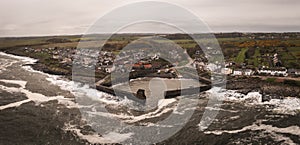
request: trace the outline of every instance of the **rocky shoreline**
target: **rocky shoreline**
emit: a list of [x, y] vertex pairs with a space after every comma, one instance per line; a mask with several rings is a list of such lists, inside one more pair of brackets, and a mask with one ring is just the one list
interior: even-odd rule
[[246, 94], [250, 92], [255, 92], [253, 91], [260, 92], [263, 96], [263, 101], [267, 101], [271, 99], [280, 99], [286, 97], [295, 97], [300, 98], [300, 86], [299, 86], [289, 83], [289, 81], [279, 82], [269, 82], [266, 80], [262, 80], [261, 78], [247, 77], [230, 77], [227, 79], [227, 83], [226, 88], [230, 90], [237, 90], [239, 93]]
[[[300, 98], [300, 86], [298, 86], [292, 83], [286, 82], [269, 82], [269, 81], [254, 77], [234, 77], [228, 76], [227, 78], [226, 89], [231, 90], [237, 90], [239, 93], [246, 94], [250, 92], [260, 92], [263, 96], [263, 101], [267, 101], [271, 99], [281, 99], [285, 97], [295, 97]], [[60, 75], [65, 77], [71, 80], [72, 78], [72, 73], [70, 72], [66, 72], [65, 69], [56, 69], [50, 68], [38, 61], [36, 64], [32, 65], [33, 69], [54, 75]], [[110, 86], [111, 84], [106, 82], [102, 83], [106, 86]], [[163, 77], [166, 78], [173, 78], [170, 76], [166, 76], [168, 77]], [[102, 78], [97, 78], [98, 80], [100, 79], [104, 79], [104, 77]], [[135, 80], [139, 77], [134, 77]], [[154, 76], [157, 77], [159, 76]]]
[[[260, 92], [263, 96], [263, 101], [267, 101], [271, 99], [280, 99], [286, 97], [295, 97], [300, 98], [300, 86], [284, 82], [269, 82], [266, 80], [262, 80], [261, 78], [249, 77], [227, 77], [226, 89], [231, 90], [236, 90], [242, 94], [246, 94], [250, 92]], [[50, 74], [57, 75], [61, 75], [69, 79], [71, 79], [72, 75], [71, 73], [67, 73], [58, 69], [54, 70], [47, 67], [39, 62], [35, 63], [37, 64], [32, 65], [33, 69], [44, 72]], [[112, 84], [107, 84], [103, 83], [107, 86], [109, 86]], [[136, 76], [135, 79], [137, 78]]]

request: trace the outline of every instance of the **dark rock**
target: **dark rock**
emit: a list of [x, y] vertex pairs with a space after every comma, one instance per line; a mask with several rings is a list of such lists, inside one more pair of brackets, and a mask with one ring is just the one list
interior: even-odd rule
[[137, 93], [136, 97], [140, 99], [146, 99], [145, 90], [141, 89], [140, 88], [137, 92]]

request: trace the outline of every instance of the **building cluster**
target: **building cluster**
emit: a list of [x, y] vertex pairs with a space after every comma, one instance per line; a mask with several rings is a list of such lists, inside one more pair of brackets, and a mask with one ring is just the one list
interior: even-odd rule
[[25, 47], [25, 52], [31, 53], [35, 53], [46, 54], [53, 59], [58, 61], [63, 65], [67, 67], [71, 67], [74, 59], [74, 56], [76, 52], [75, 48], [60, 48], [56, 47], [42, 48], [35, 48]]
[[124, 72], [128, 72], [138, 70], [149, 70], [161, 68], [163, 66], [155, 61], [160, 59], [160, 55], [159, 53], [155, 53], [151, 54], [152, 53], [147, 53], [143, 51], [136, 52], [128, 50], [128, 51], [121, 51], [117, 58], [113, 57], [112, 58], [114, 59], [110, 60], [109, 59], [109, 63], [103, 63], [98, 66], [98, 69], [101, 70], [106, 71], [104, 72], [110, 73], [113, 71]]
[[244, 63], [238, 64], [234, 62], [228, 62], [225, 64], [225, 68], [222, 69], [222, 73], [225, 74], [235, 76], [250, 76], [254, 75], [267, 76], [271, 76], [288, 77], [286, 76], [299, 77], [300, 75], [300, 70], [296, 69], [288, 69], [284, 67], [283, 66], [281, 61], [278, 57], [278, 54], [276, 53], [273, 55], [268, 55], [268, 60], [272, 60], [273, 61], [269, 61], [269, 66], [266, 66], [262, 65], [259, 67], [249, 66]]
[[[97, 50], [93, 49], [81, 49], [77, 50], [74, 48], [45, 48], [41, 49], [35, 48], [30, 48], [26, 47], [25, 50], [27, 52], [42, 53], [46, 53], [53, 59], [59, 61], [63, 65], [67, 67], [71, 67], [75, 63], [80, 63], [81, 66], [86, 67], [95, 67], [97, 71], [102, 71], [108, 73], [115, 71], [123, 72], [139, 70], [159, 70], [166, 69], [179, 64], [180, 62], [173, 63], [169, 66], [164, 66], [159, 60], [165, 56], [162, 57], [162, 54], [153, 52], [154, 53], [148, 53], [141, 48], [137, 53], [135, 50], [121, 51], [117, 57], [113, 52], [103, 51], [98, 52]], [[262, 66], [258, 68], [252, 67], [248, 67], [245, 65], [237, 64], [234, 62], [229, 62], [225, 63], [225, 67], [222, 66], [221, 63], [208, 63], [206, 58], [203, 58], [201, 51], [196, 51], [194, 55], [195, 56], [191, 65], [201, 71], [214, 71], [220, 72], [223, 74], [235, 76], [250, 76], [254, 75], [269, 76], [280, 76], [284, 77], [289, 76], [293, 76], [297, 77], [300, 76], [300, 69], [287, 69], [282, 66], [281, 62], [276, 53], [272, 56], [272, 63], [275, 64], [271, 67]], [[176, 60], [180, 60], [181, 58], [180, 52], [174, 50], [166, 53], [170, 59]], [[77, 60], [78, 61], [73, 62], [75, 56]], [[81, 55], [77, 58], [76, 55]]]
[[250, 76], [254, 75], [267, 76], [274, 76], [285, 77], [289, 76], [298, 77], [300, 76], [300, 70], [298, 69], [288, 69], [284, 67], [276, 67], [270, 68], [266, 67], [256, 68], [249, 68], [245, 67], [241, 68], [230, 67], [226, 67], [222, 69], [222, 73], [227, 75], [238, 76]]
[[198, 70], [203, 71], [209, 71], [220, 72], [223, 74], [234, 76], [251, 76], [255, 75], [266, 76], [274, 76], [285, 77], [289, 76], [296, 77], [300, 77], [300, 70], [298, 69], [288, 69], [282, 66], [282, 64], [279, 58], [277, 53], [273, 55], [267, 56], [273, 61], [269, 62], [273, 65], [268, 66], [264, 66], [256, 67], [248, 65], [244, 63], [239, 64], [235, 62], [234, 61], [225, 63], [225, 66], [217, 62], [213, 63], [208, 63], [204, 60], [199, 57], [200, 58], [195, 58], [193, 64], [192, 62], [192, 66], [197, 68]]

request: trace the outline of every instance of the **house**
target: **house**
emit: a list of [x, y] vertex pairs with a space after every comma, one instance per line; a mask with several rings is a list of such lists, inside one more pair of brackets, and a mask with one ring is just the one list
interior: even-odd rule
[[167, 69], [164, 70], [165, 73], [167, 73], [171, 70], [167, 68]]
[[151, 69], [152, 67], [152, 65], [150, 64], [146, 64], [142, 66], [145, 68], [143, 69]]
[[222, 68], [221, 73], [224, 74], [228, 75], [233, 73], [233, 70], [230, 68]]
[[68, 64], [72, 64], [72, 59], [70, 58], [64, 58], [60, 63], [66, 64], [64, 63]]
[[60, 56], [58, 55], [53, 55], [52, 58], [55, 59], [60, 59]]
[[110, 73], [114, 71], [115, 70], [115, 66], [108, 66], [106, 67], [105, 68], [105, 72]]
[[225, 65], [225, 67], [230, 67], [235, 65], [235, 62], [226, 62]]
[[292, 76], [300, 76], [300, 69], [288, 69], [288, 74]]
[[160, 58], [159, 54], [156, 54], [152, 57], [150, 58], [153, 60], [158, 60]]
[[217, 70], [218, 68], [218, 66], [216, 64], [210, 63], [206, 66], [206, 70], [213, 71]]
[[153, 68], [152, 64], [148, 63], [145, 64], [141, 62], [140, 62], [133, 64], [133, 67], [131, 68], [136, 69], [152, 69]]
[[101, 66], [97, 67], [97, 70], [103, 71], [107, 73], [110, 73], [116, 70], [116, 67], [113, 65], [104, 65], [106, 66]]
[[139, 63], [137, 63], [133, 64], [133, 69], [141, 69], [143, 65], [140, 61]]
[[266, 75], [279, 76], [288, 76], [288, 72], [286, 68], [282, 67], [278, 68], [264, 68], [257, 71], [259, 72], [257, 73]]
[[250, 69], [246, 69], [245, 71], [244, 69], [244, 75], [249, 76], [253, 75], [254, 73], [254, 71]]
[[204, 62], [198, 61], [195, 60], [192, 64], [192, 65], [194, 68], [198, 68], [198, 69], [202, 70], [206, 67], [205, 66]]
[[243, 75], [243, 70], [239, 69], [235, 69], [233, 72], [233, 75]]

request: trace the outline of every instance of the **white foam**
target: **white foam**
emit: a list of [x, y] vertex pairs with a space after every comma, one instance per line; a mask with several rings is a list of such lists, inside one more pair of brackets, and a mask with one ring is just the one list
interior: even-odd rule
[[0, 82], [8, 83], [12, 84], [16, 84], [21, 86], [21, 88], [25, 88], [27, 83], [26, 81], [16, 80], [8, 80], [0, 79]]
[[[96, 101], [101, 101], [108, 104], [117, 104], [116, 100], [113, 99], [116, 98], [112, 96], [102, 92], [100, 92], [94, 89], [89, 88], [87, 85], [82, 86], [78, 83], [72, 82], [74, 81], [69, 81], [60, 76], [52, 75], [38, 71], [34, 70], [31, 66], [22, 66], [22, 68], [30, 72], [37, 73], [47, 76], [49, 78], [45, 78], [53, 84], [58, 86], [63, 90], [69, 91], [74, 95], [77, 97], [78, 96], [83, 96], [88, 97]], [[38, 60], [27, 57], [17, 56], [0, 52], [0, 55], [6, 56], [12, 58], [19, 60], [20, 60], [26, 64], [34, 64]], [[70, 107], [75, 107], [73, 106], [75, 105], [70, 102], [62, 101], [62, 100], [59, 102], [64, 103], [72, 106], [68, 106]], [[21, 86], [24, 88], [26, 87]], [[35, 94], [30, 94], [33, 95]], [[42, 97], [44, 96], [39, 96]]]
[[223, 90], [219, 88], [214, 88], [206, 92], [216, 96], [217, 96], [217, 98], [223, 101], [240, 102], [244, 102], [245, 105], [273, 105], [274, 107], [273, 111], [278, 113], [285, 114], [290, 114], [295, 115], [295, 114], [300, 112], [300, 99], [298, 98], [290, 97], [286, 97], [282, 99], [271, 99], [270, 101], [262, 102], [262, 95], [258, 92], [249, 92], [247, 95], [236, 92], [238, 91], [232, 90]]
[[171, 104], [177, 101], [177, 100], [173, 98], [174, 99], [162, 99], [158, 101], [158, 109], [161, 109], [169, 105], [170, 104]]
[[270, 105], [274, 105], [276, 106], [273, 110], [278, 113], [283, 114], [289, 114], [294, 115], [300, 112], [300, 100], [299, 98], [287, 97], [283, 99], [271, 99], [270, 101], [262, 103], [265, 104]]
[[2, 110], [10, 108], [18, 107], [23, 104], [26, 103], [30, 102], [32, 100], [29, 99], [25, 99], [27, 100], [24, 100], [12, 103], [6, 105], [0, 106], [0, 110]]
[[116, 97], [113, 96], [96, 90], [96, 89], [91, 88], [87, 85], [82, 85], [73, 81], [63, 80], [63, 78], [59, 76], [49, 75], [49, 77], [45, 79], [47, 80], [51, 83], [55, 85], [60, 87], [63, 90], [69, 91], [76, 97], [87, 97], [95, 101], [99, 101], [108, 104], [117, 104], [119, 103]]
[[102, 136], [105, 138], [111, 140], [114, 142], [120, 143], [127, 140], [127, 139], [131, 138], [131, 136], [135, 134], [131, 133], [122, 134], [114, 132], [111, 132]]
[[167, 106], [172, 104], [176, 102], [176, 99], [163, 99], [165, 100], [160, 100], [160, 102], [164, 102], [165, 103], [161, 103], [156, 110], [153, 111], [146, 114], [141, 115], [137, 116], [124, 114], [113, 114], [106, 112], [86, 112], [92, 115], [97, 115], [105, 117], [114, 118], [120, 119], [127, 123], [133, 123], [138, 122], [145, 119], [155, 118], [160, 116], [168, 112], [173, 110], [173, 108], [166, 108]]
[[250, 104], [258, 104], [262, 102], [262, 95], [258, 92], [251, 92], [246, 95], [245, 95], [234, 90], [227, 90], [216, 87], [215, 87], [208, 91], [206, 91], [212, 95], [216, 96], [219, 100], [226, 101], [237, 101], [239, 102], [244, 101]]
[[[243, 127], [242, 129], [234, 130], [222, 130], [210, 131], [206, 131], [203, 133], [208, 134], [221, 135], [225, 133], [234, 134], [235, 134], [249, 130], [253, 131], [262, 130], [263, 132], [267, 132], [273, 134], [281, 136], [277, 138], [281, 138], [282, 136], [280, 134], [285, 133], [294, 135], [299, 136], [300, 136], [300, 128], [297, 126], [290, 126], [285, 128], [281, 128], [275, 127], [271, 125], [269, 125], [258, 123], [259, 121], [258, 122], [251, 124], [253, 125]], [[288, 138], [287, 138], [286, 142], [290, 143], [295, 144]], [[278, 132], [279, 134], [277, 134]], [[260, 125], [257, 125], [258, 124]]]
[[224, 133], [228, 133], [233, 134], [242, 132], [248, 130], [253, 130], [251, 131], [258, 130], [264, 130], [268, 132], [286, 133], [295, 135], [300, 136], [300, 130], [299, 126], [290, 126], [285, 128], [281, 128], [275, 127], [271, 125], [261, 124], [257, 125], [257, 123], [253, 123], [252, 125], [243, 127], [242, 129], [234, 130], [224, 130], [210, 131], [206, 131], [203, 133], [208, 134], [222, 135]]
[[17, 62], [17, 61], [5, 59], [6, 58], [0, 58], [0, 73], [7, 70], [6, 68], [12, 65]]
[[70, 101], [70, 99], [66, 98], [63, 97], [65, 96], [60, 96], [48, 97], [42, 94], [38, 93], [34, 93], [26, 89], [26, 81], [16, 80], [0, 80], [2, 82], [14, 84], [20, 85], [20, 87], [19, 88], [13, 87], [9, 87], [1, 85], [0, 84], [0, 89], [13, 93], [21, 93], [25, 94], [28, 99], [26, 100], [16, 102], [1, 106], [0, 105], [0, 110], [1, 110], [14, 107], [18, 107], [23, 104], [32, 101], [38, 104], [45, 102], [47, 102], [53, 100], [60, 100], [58, 101], [64, 104], [73, 105], [74, 107], [74, 102]]
[[64, 126], [66, 131], [71, 131], [77, 135], [79, 137], [84, 140], [86, 140], [91, 143], [93, 144], [104, 143], [120, 143], [127, 140], [128, 139], [133, 135], [133, 133], [119, 134], [121, 133], [112, 132], [105, 134], [101, 136], [99, 134], [95, 133], [86, 135], [82, 134], [80, 129], [76, 128], [76, 127], [69, 124]]
[[211, 106], [213, 107], [205, 107], [205, 109], [215, 111], [221, 111], [234, 113], [240, 112], [237, 110], [228, 110], [230, 109], [226, 110], [228, 109], [222, 109], [221, 107], [217, 107]]
[[18, 56], [14, 55], [5, 53], [4, 52], [0, 52], [0, 55], [5, 56], [19, 60], [21, 60], [21, 61], [26, 63], [24, 64], [33, 64], [37, 62], [37, 59], [29, 58], [30, 57]]
[[159, 101], [162, 104], [159, 104], [158, 108], [154, 111], [153, 112], [149, 112], [149, 113], [138, 116], [133, 116], [132, 115], [131, 120], [126, 121], [129, 123], [132, 123], [140, 121], [146, 119], [152, 118], [159, 117], [164, 114], [173, 110], [173, 108], [167, 108], [167, 106], [177, 101], [175, 100], [177, 99], [164, 99]]
[[74, 128], [70, 128], [68, 129], [64, 129], [67, 131], [71, 131], [77, 135], [79, 137], [84, 140], [88, 140], [87, 141], [94, 144], [99, 143], [113, 143], [113, 141], [111, 140], [106, 139], [97, 134], [87, 135], [82, 134], [80, 129]]

